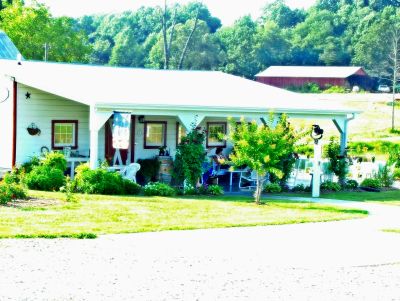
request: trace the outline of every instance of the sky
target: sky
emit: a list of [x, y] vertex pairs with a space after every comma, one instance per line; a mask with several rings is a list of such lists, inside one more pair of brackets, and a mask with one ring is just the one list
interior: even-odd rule
[[[164, 0], [37, 0], [47, 5], [54, 16], [64, 16], [77, 17], [90, 14], [117, 13], [128, 10], [135, 10], [142, 6], [152, 6], [163, 5]], [[212, 15], [220, 18], [224, 25], [230, 25], [240, 17], [249, 14], [256, 18], [260, 16], [261, 9], [269, 2], [273, 0], [203, 0], [202, 2], [207, 5], [210, 10]], [[316, 0], [287, 0], [286, 3], [293, 8], [307, 8], [315, 3]], [[168, 0], [168, 4], [177, 3], [184, 4], [194, 0]]]

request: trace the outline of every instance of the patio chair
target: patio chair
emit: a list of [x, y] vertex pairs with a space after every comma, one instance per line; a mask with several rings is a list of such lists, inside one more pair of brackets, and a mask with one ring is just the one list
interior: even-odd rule
[[258, 187], [257, 186], [257, 172], [249, 169], [247, 172], [244, 172], [240, 174], [239, 185], [239, 189], [245, 189], [243, 188], [249, 189]]
[[135, 183], [137, 183], [136, 179], [136, 175], [137, 173], [141, 168], [140, 164], [136, 163], [130, 163], [126, 168], [121, 171], [121, 174], [125, 180], [126, 179], [133, 181]]

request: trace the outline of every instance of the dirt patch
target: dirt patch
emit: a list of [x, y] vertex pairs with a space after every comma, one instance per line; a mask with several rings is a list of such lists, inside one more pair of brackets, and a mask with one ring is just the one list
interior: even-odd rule
[[10, 207], [20, 208], [43, 207], [58, 205], [62, 204], [62, 201], [53, 199], [47, 199], [29, 198], [31, 199], [23, 200], [15, 200], [7, 203], [5, 206]]

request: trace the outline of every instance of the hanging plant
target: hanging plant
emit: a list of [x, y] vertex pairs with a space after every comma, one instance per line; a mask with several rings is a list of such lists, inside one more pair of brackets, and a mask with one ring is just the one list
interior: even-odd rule
[[41, 130], [37, 127], [35, 123], [31, 123], [28, 127], [27, 130], [29, 134], [29, 135], [33, 136], [38, 135], [38, 137], [41, 133]]

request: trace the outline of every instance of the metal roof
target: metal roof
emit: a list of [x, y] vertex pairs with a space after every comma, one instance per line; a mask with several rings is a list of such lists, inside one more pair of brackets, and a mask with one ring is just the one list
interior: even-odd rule
[[257, 74], [256, 77], [288, 77], [311, 78], [347, 78], [355, 74], [360, 71], [364, 74], [366, 74], [362, 67], [343, 67], [321, 66], [271, 66], [264, 71]]
[[9, 59], [14, 60], [17, 58], [17, 54], [19, 53], [18, 49], [16, 47], [10, 39], [4, 32], [0, 30], [0, 59]]
[[169, 110], [194, 110], [212, 112], [233, 112], [237, 114], [247, 112], [261, 112], [265, 113], [269, 111], [302, 114], [315, 113], [322, 115], [341, 115], [351, 114], [357, 112], [336, 105], [332, 106], [309, 96], [291, 92], [232, 75], [214, 71], [182, 71], [108, 67], [98, 66], [23, 61], [21, 66], [14, 61], [0, 60], [0, 71], [14, 78], [18, 82], [55, 95], [96, 107], [109, 108], [141, 108]]

